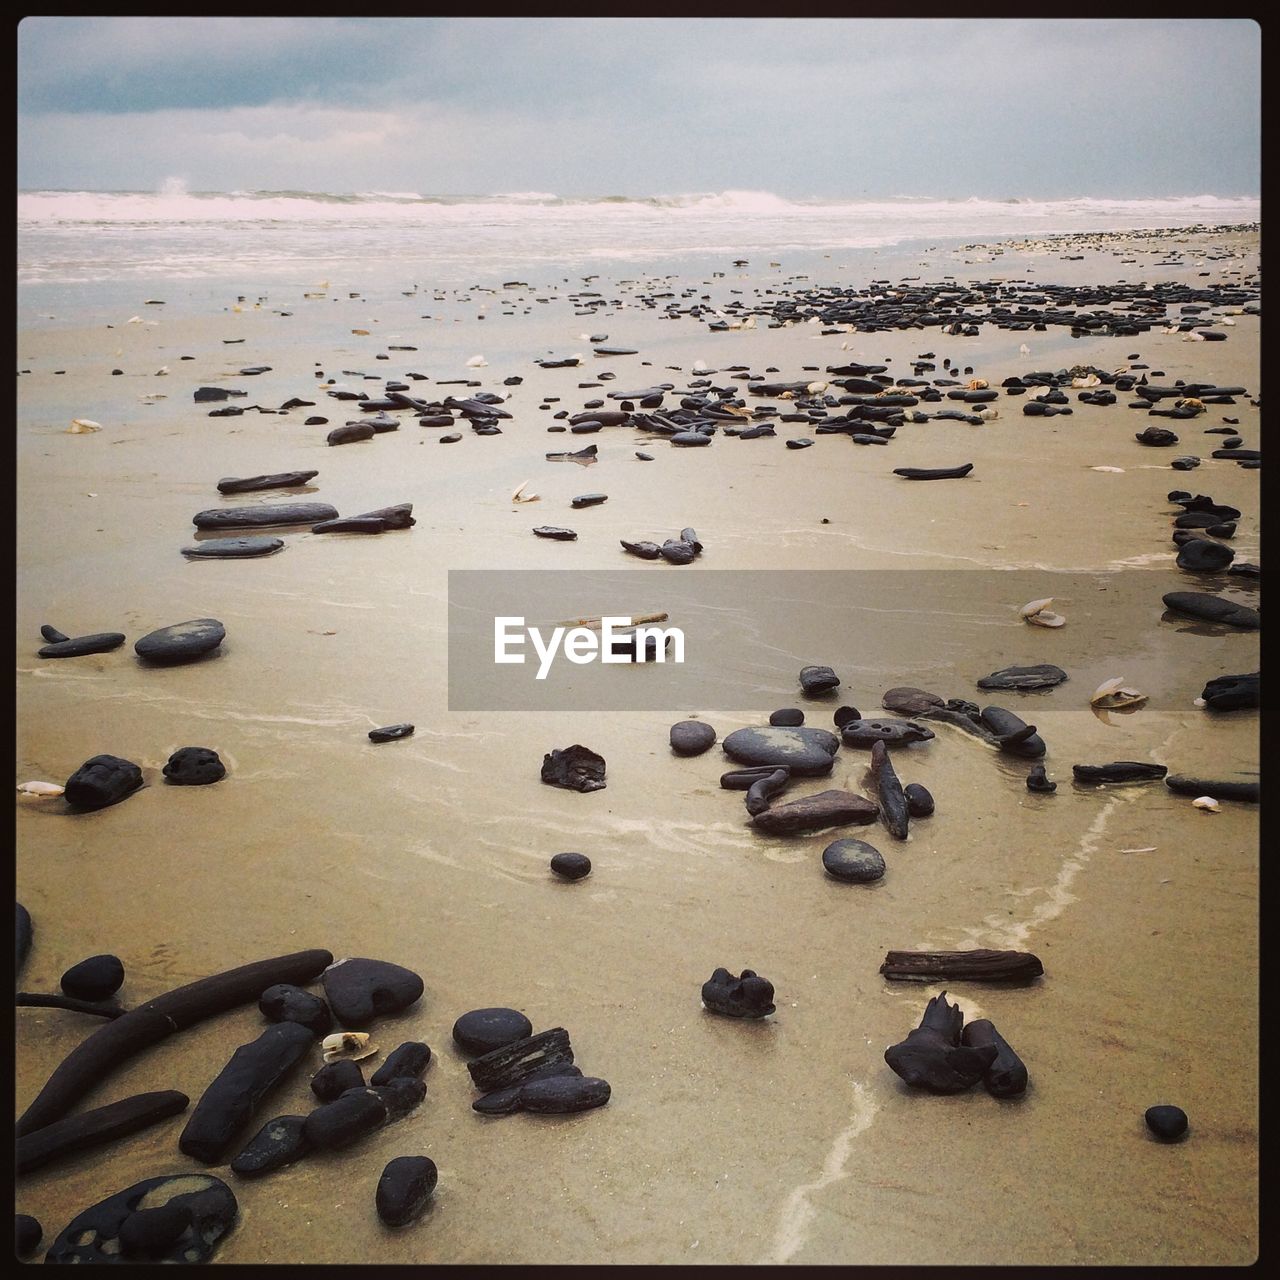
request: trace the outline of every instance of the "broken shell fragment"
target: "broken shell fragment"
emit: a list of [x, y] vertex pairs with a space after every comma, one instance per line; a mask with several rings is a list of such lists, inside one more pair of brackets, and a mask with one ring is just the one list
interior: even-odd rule
[[325, 1037], [321, 1044], [325, 1063], [331, 1063], [346, 1060], [355, 1062], [372, 1056], [378, 1052], [378, 1046], [369, 1044], [371, 1037], [367, 1032], [339, 1032]]
[[1202, 796], [1192, 800], [1193, 807], [1207, 812], [1216, 813], [1220, 811], [1220, 804], [1218, 800], [1209, 796]]
[[66, 433], [75, 434], [79, 434], [95, 432], [102, 430], [101, 424], [89, 419], [77, 418], [72, 420], [71, 426], [66, 429]]
[[23, 783], [17, 786], [17, 790], [20, 794], [40, 797], [55, 797], [63, 795], [65, 788], [61, 785], [37, 780]]

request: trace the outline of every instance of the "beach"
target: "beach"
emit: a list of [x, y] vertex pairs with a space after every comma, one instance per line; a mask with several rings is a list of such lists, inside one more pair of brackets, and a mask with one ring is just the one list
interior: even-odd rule
[[[1175, 324], [1131, 335], [1049, 329], [857, 329], [813, 323], [709, 328], [810, 288], [939, 281], [1259, 286], [1257, 226], [1196, 227], [721, 253], [511, 259], [506, 269], [463, 260], [440, 277], [388, 254], [199, 278], [149, 271], [28, 283], [19, 305], [17, 431], [17, 778], [60, 782], [99, 752], [136, 762], [147, 785], [116, 806], [74, 815], [62, 800], [18, 798], [16, 889], [36, 928], [20, 988], [51, 992], [67, 966], [102, 951], [123, 959], [128, 1008], [223, 969], [307, 948], [388, 960], [422, 975], [423, 999], [370, 1029], [384, 1056], [405, 1040], [431, 1045], [423, 1105], [361, 1143], [250, 1181], [227, 1173], [241, 1210], [216, 1259], [228, 1263], [1247, 1264], [1258, 1255], [1258, 812], [1250, 803], [1204, 812], [1160, 783], [1095, 787], [1072, 782], [1072, 764], [1143, 760], [1200, 778], [1254, 780], [1259, 767], [1258, 710], [1213, 712], [1194, 705], [1208, 679], [1258, 670], [1259, 635], [1165, 614], [1164, 593], [1210, 590], [1257, 608], [1258, 580], [1177, 569], [1170, 490], [1239, 508], [1235, 562], [1260, 560], [1259, 472], [1211, 455], [1229, 418], [1248, 449], [1261, 449], [1258, 310], [1209, 306], [1226, 341], [1191, 341]], [[782, 601], [782, 636], [722, 616], [726, 647], [704, 663], [714, 699], [633, 709], [450, 709], [450, 571], [628, 571], [638, 612], [671, 609], [669, 584], [719, 570], [743, 574], [744, 594]], [[1055, 795], [1028, 792], [1027, 764], [941, 724], [933, 742], [893, 753], [902, 780], [927, 785], [938, 808], [900, 844], [880, 826], [771, 838], [750, 827], [720, 747], [683, 759], [667, 745], [670, 725], [696, 716], [725, 736], [791, 706], [825, 729], [842, 701], [879, 716], [885, 690], [904, 685], [1010, 708], [1040, 730]], [[732, 366], [775, 381], [832, 382], [830, 369], [861, 362], [907, 378], [929, 352], [927, 378], [1001, 389], [992, 420], [905, 422], [885, 448], [860, 446], [781, 420], [775, 437], [683, 449], [633, 426], [549, 433], [609, 391], [671, 383], [668, 409], [700, 378], [749, 390]], [[947, 985], [968, 1019], [989, 1017], [1029, 1067], [1025, 1097], [931, 1096], [905, 1087], [883, 1060], [943, 986], [882, 979], [886, 950], [1030, 949], [1046, 972], [1031, 986]], [[610, 1081], [609, 1105], [574, 1116], [479, 1117], [453, 1020], [490, 1005], [521, 1009], [537, 1030], [566, 1027], [583, 1071]], [[329, 502], [345, 516], [410, 501], [414, 528], [374, 536], [283, 531], [284, 551], [256, 560], [187, 560], [196, 511], [285, 499], [282, 491], [220, 497], [219, 478], [317, 470], [288, 500]], [[204, 1168], [176, 1149], [182, 1116], [22, 1178], [17, 1203], [53, 1236], [83, 1208], [141, 1178]], [[1012, 376], [1079, 367], [1248, 390], [1187, 420], [1070, 400], [1071, 415], [1029, 418], [1001, 383]], [[85, 1103], [178, 1088], [195, 1102], [232, 1052], [266, 1026], [253, 1003], [181, 1032], [135, 1058]], [[395, 431], [331, 448], [326, 433], [362, 413], [325, 393], [344, 386], [376, 395], [393, 378], [424, 399], [503, 394], [501, 433], [444, 444], [406, 408]], [[15, 1071], [19, 1114], [95, 1021], [61, 1009], [17, 1010]], [[390, 1233], [372, 1212], [373, 1188], [386, 1161], [412, 1150], [436, 1161], [440, 1182], [422, 1224]], [[228, 634], [214, 656], [170, 668], [140, 664], [131, 646], [145, 632], [195, 617], [220, 619]], [[759, 1022], [716, 1018], [698, 996], [716, 967], [757, 970], [775, 985], [777, 1013]], [[606, 757], [607, 788], [587, 795], [542, 785], [543, 754], [576, 742]], [[822, 874], [822, 848], [846, 833], [872, 841], [889, 867], [875, 885], [843, 885]], [[218, 751], [228, 775], [212, 787], [168, 787], [160, 772], [173, 750], [197, 744]], [[1013, 663], [1057, 663], [1070, 679], [1047, 692], [982, 694], [975, 680]], [[36, 657], [44, 623], [73, 635], [118, 629], [128, 641], [115, 651], [53, 662]], [[619, 541], [672, 538], [691, 525], [706, 551], [690, 566], [633, 560]], [[867, 752], [844, 747], [829, 780], [802, 779], [793, 794], [866, 785]], [[305, 1115], [319, 1051], [258, 1112]], [[1162, 1102], [1187, 1110], [1189, 1138], [1163, 1145], [1143, 1128], [1143, 1111]], [[1089, 695], [1114, 676], [1150, 697], [1129, 714], [1094, 712]], [[829, 663], [843, 680], [834, 699], [803, 698], [797, 672]], [[820, 570], [839, 576], [833, 598], [787, 597], [789, 575]], [[547, 862], [566, 849], [592, 858], [586, 881], [557, 881]], [[970, 463], [965, 479], [917, 485], [893, 471]], [[211, 417], [197, 387], [239, 389], [239, 415]], [[1017, 606], [1051, 596], [1065, 626], [1027, 626]], [[893, 604], [882, 620], [858, 614], [860, 577]], [[1177, 446], [1146, 449], [1133, 436], [1154, 423], [1175, 429]], [[593, 444], [600, 460], [585, 468], [544, 456]], [[414, 736], [374, 745], [368, 730], [405, 720]], [[572, 526], [575, 542], [533, 537], [535, 525]], [[593, 334], [635, 354], [594, 356]], [[608, 502], [576, 511], [573, 497], [598, 490]]]

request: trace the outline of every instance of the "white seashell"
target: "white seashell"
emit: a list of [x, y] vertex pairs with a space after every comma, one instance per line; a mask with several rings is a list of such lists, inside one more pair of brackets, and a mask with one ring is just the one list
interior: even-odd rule
[[56, 784], [37, 780], [19, 784], [16, 789], [20, 794], [41, 797], [52, 797], [61, 796], [64, 792], [64, 786]]
[[1113, 466], [1102, 465], [1092, 467], [1089, 469], [1099, 472], [1123, 474], [1125, 469]]
[[998, 419], [1000, 415], [998, 410], [989, 406], [978, 409], [978, 416], [986, 421], [992, 421]]
[[1104, 681], [1095, 691], [1090, 700], [1092, 704], [1096, 705], [1102, 700], [1118, 692], [1123, 686], [1123, 676]]
[[1064, 626], [1066, 619], [1060, 615], [1045, 610], [1027, 617], [1028, 622], [1041, 627], [1056, 628]]
[[1206, 700], [1201, 697], [1197, 697], [1192, 704], [1198, 708], [1203, 708], [1207, 706]]
[[1215, 813], [1220, 811], [1220, 804], [1216, 799], [1206, 796], [1196, 798], [1192, 801], [1193, 807], [1208, 812]]
[[988, 380], [980, 378], [973, 378], [967, 384], [967, 389], [972, 391], [981, 390], [989, 389], [989, 384]]
[[[1193, 331], [1183, 335], [1183, 341], [1198, 342], [1204, 341], [1204, 336]], [[1175, 329], [1169, 332], [1177, 332], [1177, 330]]]
[[743, 323], [741, 327], [748, 329], [754, 329], [756, 326], [756, 320], [755, 316], [749, 316]]
[[1023, 618], [1028, 618], [1045, 610], [1054, 602], [1054, 598], [1046, 598], [1030, 602], [1022, 607], [1019, 612]]
[[1019, 346], [1019, 354], [1026, 356], [1031, 354], [1031, 348], [1026, 344], [1024, 343]]
[[466, 367], [475, 368], [486, 367], [488, 362], [482, 355], [475, 355], [465, 362]]
[[818, 394], [826, 390], [829, 384], [822, 381], [816, 381], [807, 385], [806, 391], [810, 394]]
[[1101, 379], [1096, 375], [1090, 374], [1074, 377], [1070, 385], [1074, 388], [1086, 388], [1095, 387], [1101, 385]]
[[692, 368], [694, 372], [705, 372], [708, 368], [707, 364], [703, 359], [698, 359], [694, 361]]
[[66, 433], [75, 434], [80, 434], [96, 432], [102, 430], [101, 424], [91, 420], [78, 418], [73, 420], [70, 427], [66, 429]]
[[378, 1047], [370, 1044], [370, 1034], [362, 1032], [338, 1032], [325, 1037], [321, 1045], [326, 1063], [344, 1060], [358, 1061], [378, 1053]]
[[168, 366], [163, 366], [157, 370], [155, 376], [163, 376], [168, 375], [169, 371]]
[[143, 322], [141, 316], [133, 316], [125, 323], [132, 324], [142, 324]]

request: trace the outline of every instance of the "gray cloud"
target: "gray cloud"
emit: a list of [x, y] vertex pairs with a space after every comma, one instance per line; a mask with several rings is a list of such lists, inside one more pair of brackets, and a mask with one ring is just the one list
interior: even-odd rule
[[19, 26], [19, 174], [21, 185], [149, 190], [168, 176], [183, 176], [193, 188], [409, 189], [450, 193], [521, 189], [639, 194], [733, 188], [769, 189], [792, 195], [1017, 195], [1253, 193], [1259, 189], [1260, 34], [1244, 20], [874, 20], [37, 18]]

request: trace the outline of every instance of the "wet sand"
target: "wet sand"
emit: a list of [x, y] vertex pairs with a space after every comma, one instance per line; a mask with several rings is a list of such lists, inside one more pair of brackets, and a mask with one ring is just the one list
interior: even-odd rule
[[[1224, 414], [1259, 448], [1259, 410], [1245, 399], [1174, 424], [1117, 405], [1035, 420], [1002, 395], [995, 422], [906, 424], [886, 449], [819, 435], [812, 450], [785, 449], [804, 424], [779, 423], [777, 438], [681, 450], [626, 430], [548, 435], [544, 393], [572, 414], [610, 389], [689, 380], [696, 359], [792, 381], [845, 361], [884, 362], [901, 377], [925, 350], [988, 379], [1085, 363], [1116, 370], [1136, 351], [1162, 382], [1208, 380], [1259, 390], [1258, 318], [1242, 314], [1221, 343], [1156, 332], [1112, 339], [983, 329], [970, 339], [924, 331], [818, 336], [818, 325], [712, 333], [634, 302], [656, 287], [631, 270], [623, 278], [461, 297], [273, 289], [263, 306], [126, 303], [113, 327], [31, 318], [19, 333], [17, 779], [61, 780], [102, 751], [139, 762], [150, 785], [117, 807], [70, 817], [60, 802], [17, 802], [17, 892], [37, 929], [21, 987], [46, 991], [82, 956], [111, 950], [125, 961], [128, 1006], [229, 966], [308, 947], [392, 960], [424, 976], [424, 1000], [374, 1029], [384, 1052], [411, 1038], [433, 1047], [424, 1105], [359, 1146], [248, 1183], [228, 1174], [243, 1215], [219, 1262], [1244, 1264], [1257, 1255], [1257, 809], [1233, 803], [1208, 816], [1160, 786], [1075, 788], [1069, 765], [1135, 758], [1214, 778], [1258, 769], [1257, 712], [1212, 715], [1191, 705], [1209, 677], [1258, 669], [1258, 636], [1161, 621], [1165, 591], [1214, 589], [1175, 569], [1167, 491], [1182, 488], [1241, 508], [1236, 560], [1259, 560], [1259, 473], [1208, 458]], [[633, 562], [642, 602], [662, 609], [662, 574], [734, 569], [954, 570], [1017, 570], [1072, 574], [1061, 631], [1034, 630], [999, 612], [979, 648], [971, 624], [938, 631], [942, 688], [863, 635], [834, 630], [824, 650], [745, 655], [737, 704], [622, 713], [450, 713], [447, 695], [447, 570], [632, 567], [617, 543], [695, 526], [708, 551], [688, 569]], [[795, 675], [806, 662], [830, 662], [866, 715], [895, 683], [1008, 706], [1040, 726], [1057, 795], [1029, 795], [1020, 765], [947, 728], [897, 763], [939, 806], [903, 846], [876, 828], [772, 840], [747, 828], [740, 795], [718, 788], [723, 752], [680, 760], [667, 747], [668, 725], [696, 713], [725, 733], [791, 704], [825, 727], [836, 703], [800, 701]], [[886, 949], [1022, 946], [1043, 958], [1047, 976], [1032, 988], [950, 987], [967, 1018], [989, 1016], [1029, 1066], [1032, 1086], [1021, 1101], [915, 1094], [882, 1061], [939, 988], [880, 979]], [[518, 1006], [538, 1028], [568, 1027], [582, 1069], [611, 1081], [609, 1106], [577, 1117], [482, 1119], [450, 1026], [466, 1009]], [[1256, 270], [1256, 236], [1170, 237], [937, 253], [877, 270], [885, 278], [1207, 281]], [[416, 527], [375, 537], [287, 533], [285, 551], [257, 562], [187, 562], [195, 511], [285, 496], [218, 497], [218, 477], [317, 468], [313, 496], [347, 513], [412, 500]], [[358, 389], [416, 370], [412, 393], [431, 399], [519, 375], [501, 435], [442, 446], [406, 412], [400, 431], [334, 450], [305, 416], [360, 417], [326, 395], [316, 370]], [[17, 1202], [54, 1236], [78, 1210], [143, 1177], [197, 1167], [177, 1150], [181, 1119], [23, 1179]], [[251, 1006], [188, 1031], [139, 1057], [90, 1101], [176, 1087], [196, 1099], [232, 1052], [263, 1025]], [[17, 1015], [17, 1110], [95, 1022], [67, 1012], [22, 1008]], [[393, 1234], [372, 1213], [373, 1185], [388, 1158], [429, 1154], [441, 1177], [427, 1220]], [[228, 626], [219, 656], [169, 670], [141, 668], [131, 642], [156, 626], [210, 615]], [[697, 991], [716, 966], [757, 969], [777, 986], [776, 1016], [742, 1025], [703, 1012]], [[608, 789], [582, 796], [539, 783], [543, 752], [583, 742], [607, 757]], [[828, 881], [818, 855], [838, 833], [867, 837], [885, 853], [889, 874], [870, 888]], [[1057, 662], [1072, 678], [1049, 694], [982, 696], [971, 679], [1025, 661]], [[34, 657], [45, 621], [70, 634], [122, 629], [129, 643], [113, 653], [51, 663]], [[218, 749], [229, 777], [208, 789], [163, 786], [163, 761], [184, 744]], [[212, 418], [190, 395], [201, 384], [246, 389], [236, 404], [316, 400], [288, 414]], [[1087, 695], [1113, 674], [1153, 695], [1131, 715], [1093, 715]], [[1141, 1114], [1158, 1101], [1185, 1107], [1192, 1135], [1174, 1148], [1149, 1138]], [[698, 289], [721, 300], [788, 279], [759, 265]], [[588, 853], [596, 869], [580, 884], [555, 883], [546, 862], [567, 848]], [[895, 466], [976, 465], [965, 482], [906, 483]], [[865, 753], [844, 749], [831, 776], [795, 790], [862, 784]], [[269, 1102], [261, 1117], [308, 1109], [303, 1072]], [[1179, 431], [1174, 450], [1143, 449], [1132, 436], [1152, 421]], [[579, 317], [565, 295], [578, 288], [628, 304]], [[578, 334], [601, 332], [640, 355], [598, 360]], [[595, 467], [546, 463], [544, 452], [600, 444]], [[366, 731], [404, 719], [418, 726], [408, 741], [374, 746]], [[574, 544], [533, 538], [539, 523], [577, 528]], [[533, 360], [579, 353], [582, 367], [542, 371]], [[604, 506], [571, 512], [570, 496], [607, 491]], [[65, 435], [74, 416], [101, 422], [100, 433]], [[1206, 459], [1190, 474], [1167, 467], [1182, 452]], [[1173, 243], [1185, 265], [1154, 267]], [[540, 501], [509, 501], [524, 480]], [[579, 391], [602, 368], [618, 379]]]

